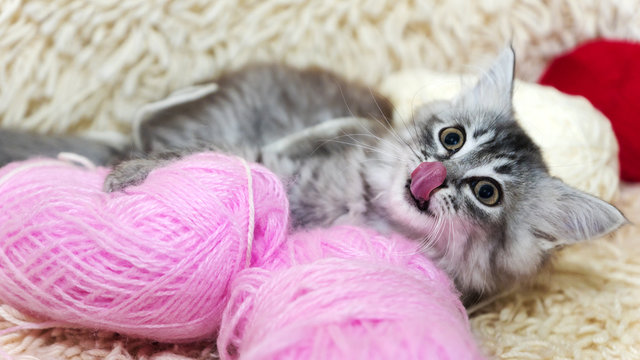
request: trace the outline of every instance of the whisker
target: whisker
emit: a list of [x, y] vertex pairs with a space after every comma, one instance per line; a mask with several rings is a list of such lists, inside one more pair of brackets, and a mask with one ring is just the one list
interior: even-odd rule
[[420, 247], [421, 251], [427, 251], [433, 248], [440, 237], [440, 234], [442, 230], [442, 217], [436, 217], [436, 221], [433, 227], [430, 232], [426, 234], [425, 239], [426, 241], [424, 245]]
[[[411, 110], [410, 114], [411, 118], [408, 125], [406, 120], [396, 112], [399, 118], [402, 122], [407, 131], [411, 137], [415, 136], [413, 139], [414, 143], [419, 144], [419, 140], [421, 137], [418, 130], [417, 123], [415, 117], [415, 111], [416, 107], [413, 105], [418, 94], [418, 92], [416, 92], [413, 97], [410, 103], [411, 105]], [[413, 133], [412, 135], [410, 129], [413, 129]], [[424, 160], [418, 156], [419, 160]]]
[[399, 152], [401, 152], [402, 149], [397, 146], [399, 145], [389, 142], [387, 142], [387, 140], [374, 134], [368, 133], [370, 134], [353, 133], [355, 134], [345, 134], [334, 137], [333, 139], [343, 137], [347, 137], [359, 143], [361, 143], [360, 141], [355, 138], [355, 136], [361, 136], [365, 137], [366, 136], [371, 137], [377, 140], [378, 143], [383, 143], [383, 142], [393, 147], [393, 149]]
[[327, 139], [317, 146], [312, 153], [314, 153], [322, 147], [322, 145], [329, 143], [333, 143], [346, 145], [359, 147], [364, 149], [390, 157], [394, 159], [403, 162], [407, 162], [400, 157], [396, 155], [385, 152], [378, 148], [374, 146], [366, 144], [360, 143], [354, 143], [345, 141], [341, 141], [334, 139]]
[[[394, 128], [384, 114], [372, 91], [370, 87], [368, 87], [369, 91], [376, 106], [382, 115], [382, 116], [386, 123], [382, 123], [379, 119], [373, 117], [367, 120], [372, 120], [382, 125], [385, 130], [392, 135], [398, 142], [398, 144], [404, 143], [410, 150], [415, 156], [418, 156], [412, 147], [398, 135]], [[342, 88], [337, 82], [336, 85], [340, 92], [348, 112], [352, 117], [359, 117], [354, 114], [349, 105], [347, 101]], [[372, 133], [370, 129], [361, 124], [360, 127], [372, 136], [380, 141], [386, 140]], [[388, 142], [398, 153], [403, 151], [396, 146], [391, 144], [393, 143]]]
[[[383, 115], [383, 119], [385, 120], [386, 126], [377, 119], [376, 120], [384, 126], [400, 143], [404, 143], [415, 156], [420, 159], [418, 154], [413, 147], [398, 134], [394, 126], [384, 114]], [[382, 114], [383, 113], [380, 106], [377, 102], [373, 93], [372, 88], [368, 87], [370, 93], [372, 97], [374, 102]], [[412, 139], [413, 141], [418, 140], [416, 139]]]
[[451, 254], [453, 260], [455, 261], [457, 260], [457, 256], [456, 252], [457, 248], [453, 242], [454, 238], [453, 237], [453, 225], [451, 221], [447, 221], [448, 227], [447, 234], [446, 239], [447, 237], [447, 246], [451, 248], [452, 249]]
[[[382, 153], [386, 155], [392, 155], [387, 152], [384, 152], [378, 147], [373, 144], [366, 143], [359, 140], [355, 137], [362, 136], [367, 136], [379, 140], [380, 143], [386, 140], [372, 134], [342, 134], [325, 140], [321, 145], [325, 144], [329, 142], [333, 142], [342, 144], [347, 145], [352, 145], [359, 146], [366, 149]], [[401, 149], [397, 147], [397, 145], [390, 143], [387, 144], [398, 152], [401, 152]], [[337, 141], [337, 139], [343, 138], [347, 137], [355, 142], [351, 143], [346, 141]], [[398, 155], [394, 156], [399, 159]]]
[[[385, 115], [384, 117], [384, 113], [382, 117], [384, 119], [385, 123], [376, 118], [370, 119], [376, 121], [380, 124], [397, 140], [399, 144], [404, 143], [415, 156], [419, 159], [421, 159], [413, 147], [398, 135], [392, 124], [389, 121]], [[354, 114], [349, 105], [347, 101], [342, 88], [340, 84], [336, 83], [345, 104], [350, 115], [354, 117], [359, 117]], [[368, 88], [374, 102], [382, 114], [383, 113], [380, 106], [377, 102], [372, 90], [369, 86]]]

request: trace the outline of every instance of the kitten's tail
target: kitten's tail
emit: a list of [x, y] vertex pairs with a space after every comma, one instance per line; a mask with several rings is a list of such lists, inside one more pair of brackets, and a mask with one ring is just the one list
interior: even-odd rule
[[33, 133], [4, 129], [0, 129], [0, 166], [3, 166], [10, 162], [24, 160], [35, 157], [57, 157], [59, 153], [64, 152], [76, 153], [83, 156], [92, 161], [95, 165], [102, 166], [110, 165], [118, 161], [123, 158], [126, 150], [104, 143], [83, 138], [70, 136], [42, 135]]

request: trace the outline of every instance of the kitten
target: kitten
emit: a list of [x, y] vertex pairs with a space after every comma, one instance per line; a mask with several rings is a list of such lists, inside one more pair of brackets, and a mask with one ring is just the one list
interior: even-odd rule
[[119, 163], [105, 181], [105, 191], [118, 191], [141, 182], [153, 168], [191, 152], [209, 148], [230, 152], [264, 164], [283, 179], [289, 195], [292, 225], [297, 228], [346, 224], [370, 226], [385, 232], [396, 232], [422, 243], [424, 252], [452, 277], [467, 304], [520, 281], [535, 273], [549, 257], [552, 250], [567, 244], [607, 234], [627, 221], [616, 208], [594, 197], [573, 189], [549, 175], [539, 149], [515, 121], [511, 104], [515, 58], [512, 49], [506, 49], [473, 88], [449, 102], [435, 102], [418, 108], [410, 124], [397, 130], [390, 128], [391, 105], [388, 100], [367, 88], [320, 70], [298, 70], [280, 66], [255, 66], [221, 77], [217, 93], [165, 109], [141, 124], [136, 134], [140, 150], [152, 155]]

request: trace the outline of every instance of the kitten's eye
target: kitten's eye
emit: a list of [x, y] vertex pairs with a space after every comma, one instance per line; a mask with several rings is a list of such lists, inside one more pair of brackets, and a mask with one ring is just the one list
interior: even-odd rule
[[484, 204], [488, 206], [493, 206], [499, 203], [500, 197], [500, 190], [498, 186], [492, 181], [483, 179], [483, 180], [474, 181], [471, 185], [472, 185], [473, 191], [477, 199]]
[[459, 149], [463, 146], [465, 140], [464, 137], [464, 133], [461, 129], [454, 127], [450, 127], [444, 129], [440, 131], [440, 140], [442, 144], [447, 150], [451, 151], [455, 151]]

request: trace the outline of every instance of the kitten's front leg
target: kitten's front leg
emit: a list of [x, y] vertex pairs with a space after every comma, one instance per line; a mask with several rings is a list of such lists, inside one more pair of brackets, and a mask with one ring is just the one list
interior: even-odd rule
[[142, 184], [152, 170], [178, 160], [193, 152], [186, 150], [181, 151], [165, 152], [153, 155], [152, 157], [127, 160], [122, 162], [115, 166], [111, 172], [107, 176], [103, 185], [104, 192], [113, 192], [120, 191], [128, 187]]
[[128, 187], [141, 184], [152, 170], [177, 160], [198, 151], [221, 151], [242, 157], [248, 161], [256, 161], [261, 162], [273, 171], [281, 175], [296, 171], [300, 165], [281, 166], [291, 161], [298, 162], [304, 162], [309, 158], [332, 154], [344, 153], [345, 149], [361, 146], [367, 146], [385, 130], [384, 126], [367, 119], [353, 118], [340, 118], [327, 121], [285, 137], [258, 150], [250, 147], [236, 148], [217, 147], [212, 145], [204, 148], [185, 149], [177, 151], [154, 154], [152, 157], [128, 160], [116, 165], [105, 181], [103, 188], [105, 192], [113, 192], [122, 190]]

